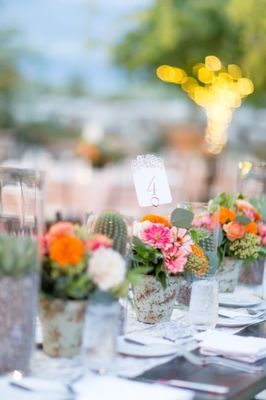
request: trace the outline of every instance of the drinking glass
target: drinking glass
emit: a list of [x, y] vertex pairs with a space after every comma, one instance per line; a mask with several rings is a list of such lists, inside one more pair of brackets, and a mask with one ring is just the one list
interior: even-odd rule
[[97, 370], [102, 373], [110, 368], [116, 356], [116, 342], [118, 334], [120, 310], [120, 304], [117, 302], [111, 302], [109, 303], [93, 301], [93, 300], [89, 302], [86, 314], [83, 338], [83, 353], [85, 366], [91, 369]]
[[205, 278], [196, 280], [192, 283], [191, 297], [190, 299], [189, 310], [189, 314], [188, 312], [190, 322], [194, 329], [201, 331], [203, 330], [214, 329], [216, 325], [218, 317], [218, 283], [214, 277]]
[[266, 196], [266, 162], [261, 162], [241, 161], [238, 167], [237, 190], [245, 196], [250, 197], [255, 197]]
[[0, 232], [7, 232], [16, 235], [36, 235], [39, 233], [42, 222], [42, 210], [43, 206], [42, 202], [43, 196], [43, 176], [41, 172], [29, 169], [23, 169], [4, 167], [0, 167]]

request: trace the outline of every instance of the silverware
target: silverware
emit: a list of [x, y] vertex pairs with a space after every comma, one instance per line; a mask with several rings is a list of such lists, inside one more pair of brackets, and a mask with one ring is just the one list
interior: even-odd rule
[[215, 394], [226, 394], [230, 391], [228, 387], [210, 384], [195, 382], [185, 381], [173, 379], [173, 380], [166, 381], [165, 384], [170, 385], [168, 386], [183, 388], [188, 389], [205, 392]]
[[187, 381], [174, 379], [170, 380], [163, 380], [155, 381], [148, 379], [138, 379], [138, 381], [153, 384], [160, 384], [169, 386], [173, 387], [177, 387], [196, 391], [200, 391], [212, 394], [219, 394], [223, 395], [228, 393], [230, 389], [227, 387], [223, 386], [204, 383]]

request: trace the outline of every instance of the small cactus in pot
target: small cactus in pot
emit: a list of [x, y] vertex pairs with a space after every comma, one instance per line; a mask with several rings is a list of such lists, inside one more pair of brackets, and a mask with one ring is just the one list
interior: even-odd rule
[[110, 238], [113, 242], [112, 246], [114, 250], [118, 251], [122, 256], [126, 255], [128, 236], [127, 229], [127, 225], [122, 215], [115, 211], [105, 211], [100, 214], [95, 223], [94, 230], [93, 228], [94, 233], [103, 234]]

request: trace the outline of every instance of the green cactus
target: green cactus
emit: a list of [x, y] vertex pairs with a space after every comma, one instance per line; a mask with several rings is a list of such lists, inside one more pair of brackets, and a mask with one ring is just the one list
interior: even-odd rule
[[104, 234], [108, 237], [113, 240], [113, 246], [112, 244], [113, 249], [117, 251], [123, 256], [126, 254], [127, 240], [128, 242], [127, 226], [121, 214], [115, 211], [105, 211], [100, 214], [96, 221], [94, 228], [94, 233]]

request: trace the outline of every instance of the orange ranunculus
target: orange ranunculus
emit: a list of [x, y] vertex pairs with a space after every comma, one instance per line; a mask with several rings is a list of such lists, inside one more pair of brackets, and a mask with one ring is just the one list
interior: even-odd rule
[[219, 220], [221, 225], [225, 224], [226, 222], [231, 221], [235, 218], [236, 214], [234, 210], [231, 210], [225, 207], [220, 207], [220, 213]]
[[50, 248], [50, 258], [54, 261], [61, 266], [71, 265], [75, 266], [81, 261], [84, 256], [85, 252], [85, 247], [83, 243], [77, 238], [73, 236], [62, 236], [53, 242]]
[[171, 225], [167, 219], [167, 218], [164, 217], [159, 215], [153, 214], [146, 214], [148, 215], [144, 215], [141, 219], [141, 222], [148, 221], [155, 223], [162, 224], [168, 227], [171, 227]]
[[258, 233], [258, 229], [257, 224], [253, 221], [251, 221], [251, 222], [244, 226], [246, 232], [252, 234], [257, 235]]
[[59, 238], [63, 236], [69, 236], [73, 235], [73, 233], [74, 227], [72, 223], [68, 222], [57, 222], [51, 226], [48, 232], [47, 237], [48, 241], [50, 244]]
[[236, 221], [232, 221], [224, 225], [223, 228], [226, 233], [227, 238], [231, 241], [233, 241], [237, 239], [241, 239], [245, 234], [245, 228], [241, 223]]

